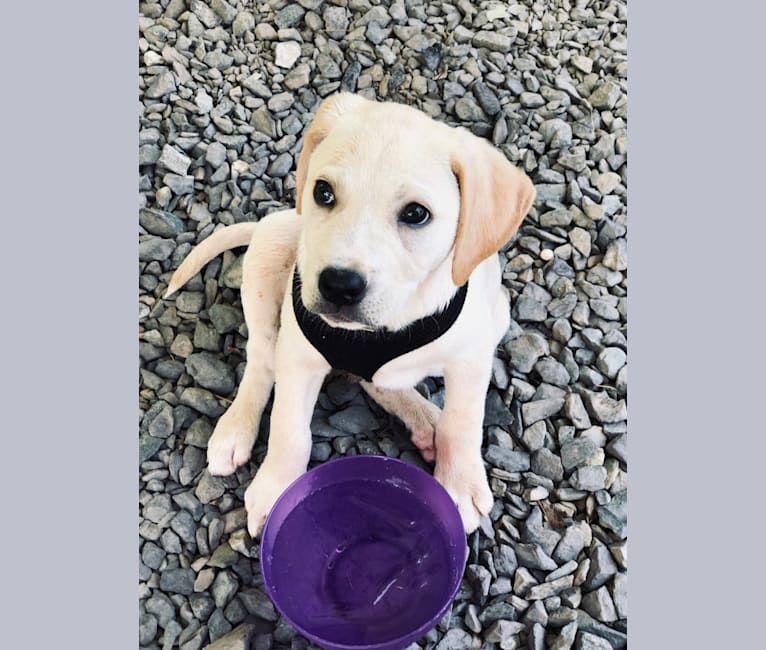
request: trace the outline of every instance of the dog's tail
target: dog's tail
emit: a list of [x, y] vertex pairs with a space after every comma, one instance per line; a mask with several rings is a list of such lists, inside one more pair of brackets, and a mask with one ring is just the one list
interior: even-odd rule
[[227, 250], [240, 246], [245, 246], [249, 244], [259, 223], [255, 222], [242, 222], [218, 230], [204, 240], [192, 250], [175, 271], [172, 276], [164, 296], [165, 299], [173, 294], [215, 257]]

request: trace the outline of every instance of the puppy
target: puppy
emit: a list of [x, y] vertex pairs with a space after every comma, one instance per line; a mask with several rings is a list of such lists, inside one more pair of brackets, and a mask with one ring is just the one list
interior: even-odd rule
[[[268, 451], [245, 495], [249, 534], [257, 536], [275, 500], [292, 481], [306, 471], [311, 449], [310, 422], [318, 392], [332, 366], [361, 376], [364, 390], [405, 424], [425, 459], [436, 463], [434, 474], [455, 500], [467, 532], [473, 531], [494, 505], [481, 455], [484, 404], [496, 347], [509, 325], [509, 296], [501, 284], [501, 269], [497, 253], [517, 230], [536, 196], [531, 180], [488, 143], [464, 130], [437, 122], [412, 107], [391, 103], [380, 103], [342, 92], [324, 100], [306, 134], [296, 173], [296, 209], [272, 213], [256, 223], [240, 223], [217, 231], [196, 247], [173, 274], [165, 297], [171, 295], [215, 256], [230, 248], [249, 245], [243, 261], [242, 304], [248, 329], [247, 364], [237, 396], [216, 426], [208, 447], [209, 473], [228, 476], [249, 459], [265, 405], [275, 384]], [[445, 399], [443, 412], [413, 389], [426, 376], [444, 376]]]

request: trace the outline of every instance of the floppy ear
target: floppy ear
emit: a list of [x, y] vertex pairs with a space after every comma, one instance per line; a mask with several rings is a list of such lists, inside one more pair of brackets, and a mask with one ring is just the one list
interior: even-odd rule
[[451, 158], [452, 169], [458, 181], [461, 200], [452, 267], [452, 279], [456, 286], [463, 286], [477, 265], [492, 254], [498, 252], [517, 230], [532, 204], [536, 194], [534, 186], [528, 176], [509, 162], [503, 154], [484, 140], [460, 128]]
[[302, 209], [302, 196], [307, 177], [310, 158], [314, 150], [327, 135], [335, 123], [344, 113], [360, 106], [369, 101], [359, 96], [344, 92], [330, 96], [321, 103], [317, 111], [316, 115], [304, 137], [303, 147], [298, 162], [296, 174], [296, 211], [300, 216]]

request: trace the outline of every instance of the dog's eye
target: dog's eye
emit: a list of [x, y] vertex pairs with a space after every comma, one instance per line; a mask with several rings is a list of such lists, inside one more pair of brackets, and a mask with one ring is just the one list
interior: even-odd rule
[[431, 219], [431, 215], [427, 208], [417, 203], [409, 203], [402, 211], [399, 216], [399, 221], [402, 223], [412, 227], [418, 227], [427, 224]]
[[313, 197], [318, 205], [330, 207], [335, 204], [335, 198], [331, 185], [325, 181], [319, 179], [314, 186]]

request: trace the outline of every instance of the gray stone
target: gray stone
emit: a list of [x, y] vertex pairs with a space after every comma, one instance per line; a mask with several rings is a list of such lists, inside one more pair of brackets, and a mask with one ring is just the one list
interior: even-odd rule
[[627, 463], [627, 434], [620, 434], [611, 441], [606, 447], [606, 452], [623, 463]]
[[472, 89], [474, 96], [486, 115], [493, 117], [499, 113], [501, 108], [500, 102], [494, 92], [484, 83], [480, 81], [478, 81], [473, 84]]
[[225, 634], [219, 637], [211, 644], [205, 646], [205, 650], [248, 650], [252, 647], [251, 643], [256, 634], [257, 626], [252, 623], [243, 623]]
[[597, 543], [590, 554], [590, 565], [587, 573], [586, 580], [583, 586], [585, 590], [590, 591], [597, 589], [605, 585], [609, 580], [613, 576], [618, 572], [618, 568], [608, 548], [602, 544]]
[[178, 568], [176, 569], [167, 569], [160, 574], [160, 588], [165, 592], [186, 595], [192, 595], [195, 577], [194, 571], [189, 568]]
[[484, 641], [490, 643], [499, 643], [502, 649], [510, 646], [511, 637], [518, 635], [526, 629], [526, 625], [520, 622], [504, 620], [501, 619], [494, 622], [488, 627], [484, 635]]
[[494, 567], [498, 576], [512, 577], [518, 566], [518, 562], [514, 551], [511, 546], [504, 544], [499, 544], [493, 548], [492, 555]]
[[575, 560], [591, 539], [590, 530], [585, 522], [576, 522], [566, 528], [562, 537], [552, 555], [553, 559], [560, 564]]
[[176, 215], [162, 210], [147, 208], [143, 208], [139, 210], [139, 223], [148, 233], [162, 237], [174, 238], [185, 230], [184, 222]]
[[561, 538], [561, 534], [545, 525], [543, 521], [542, 512], [540, 508], [533, 508], [525, 521], [523, 526], [522, 537], [523, 541], [540, 547], [546, 555], [550, 555], [556, 547]]
[[295, 26], [299, 23], [305, 14], [305, 10], [296, 4], [290, 4], [276, 12], [274, 21], [278, 28], [283, 29]]
[[627, 605], [627, 573], [617, 573], [614, 577], [612, 587], [612, 597], [618, 617], [621, 619], [626, 619], [628, 614]]
[[540, 214], [540, 225], [543, 227], [548, 228], [560, 226], [563, 227], [569, 226], [572, 221], [572, 214], [567, 208], [561, 208]]
[[284, 152], [275, 159], [267, 169], [267, 173], [272, 177], [279, 178], [286, 176], [292, 168], [293, 164], [293, 160], [291, 154], [287, 152]]
[[487, 446], [484, 457], [490, 464], [509, 472], [513, 472], [526, 471], [530, 469], [530, 458], [528, 452], [518, 451], [514, 451], [492, 444]]
[[549, 556], [536, 544], [526, 544], [520, 543], [515, 546], [516, 557], [520, 566], [532, 569], [540, 569], [550, 571], [557, 568], [556, 562]]
[[160, 523], [173, 511], [169, 495], [165, 494], [158, 494], [153, 496], [147, 501], [142, 510], [142, 514], [144, 518], [154, 523]]
[[469, 633], [459, 628], [452, 628], [446, 633], [435, 647], [435, 650], [464, 650], [472, 646], [472, 638]]
[[530, 588], [526, 597], [530, 600], [544, 600], [553, 597], [565, 589], [570, 588], [573, 583], [573, 576], [568, 575], [563, 577], [536, 585]]
[[235, 576], [229, 571], [224, 569], [219, 572], [214, 581], [211, 587], [211, 591], [216, 607], [221, 608], [225, 607], [233, 597], [239, 586], [239, 582]]
[[192, 194], [194, 191], [194, 177], [190, 175], [183, 176], [172, 173], [168, 173], [163, 176], [162, 181], [175, 195], [179, 196], [187, 194]]
[[293, 105], [295, 98], [292, 93], [284, 92], [272, 96], [268, 101], [267, 104], [269, 110], [276, 113], [283, 111], [289, 108]]
[[139, 619], [139, 644], [142, 646], [148, 646], [154, 639], [156, 635], [158, 626], [157, 618], [154, 615], [146, 613], [141, 613]]
[[529, 321], [542, 322], [547, 318], [548, 314], [547, 307], [552, 298], [548, 291], [536, 284], [532, 283], [527, 283], [518, 299], [516, 300], [515, 307], [518, 321]]
[[588, 99], [589, 103], [595, 108], [600, 109], [610, 109], [614, 107], [621, 94], [620, 86], [612, 80], [606, 80], [592, 93]]
[[219, 334], [225, 334], [235, 330], [243, 323], [243, 314], [237, 309], [229, 305], [221, 304], [214, 304], [208, 310], [208, 314], [213, 325]]
[[545, 99], [541, 95], [537, 93], [527, 92], [523, 92], [520, 97], [520, 102], [523, 107], [528, 108], [539, 108], [545, 105], [546, 103]]
[[572, 648], [577, 632], [577, 621], [572, 621], [564, 626], [558, 636], [554, 638], [553, 643], [550, 645], [549, 650], [569, 650]]
[[380, 425], [378, 421], [371, 411], [365, 406], [357, 405], [353, 405], [330, 416], [328, 419], [330, 425], [338, 430], [353, 434], [366, 433], [378, 429]]
[[477, 48], [486, 48], [493, 51], [504, 53], [510, 52], [512, 41], [511, 37], [492, 31], [487, 31], [483, 30], [476, 33], [472, 40], [472, 45]]
[[278, 619], [278, 615], [269, 597], [260, 590], [256, 589], [251, 591], [240, 591], [238, 595], [248, 612], [255, 617], [263, 619], [267, 621], [274, 622]]
[[207, 148], [205, 156], [205, 160], [215, 169], [219, 168], [227, 159], [227, 154], [225, 146], [218, 142], [213, 142]]
[[579, 394], [575, 393], [570, 393], [567, 397], [565, 402], [564, 411], [565, 415], [569, 418], [576, 429], [587, 429], [591, 427], [591, 423], [590, 419]]
[[483, 426], [499, 426], [507, 428], [513, 421], [513, 417], [510, 411], [503, 401], [498, 392], [494, 390], [489, 390], [485, 406], [485, 412]]
[[531, 371], [539, 358], [549, 352], [548, 344], [542, 336], [536, 333], [531, 332], [523, 334], [506, 344], [505, 348], [509, 355], [511, 366], [520, 372], [527, 373]]
[[531, 457], [531, 470], [536, 474], [550, 479], [557, 482], [562, 480], [564, 472], [561, 460], [558, 456], [548, 449], [543, 448], [534, 452]]
[[156, 617], [160, 627], [164, 629], [175, 616], [175, 609], [172, 601], [164, 594], [158, 590], [154, 590], [151, 597], [146, 600], [145, 605], [146, 612]]
[[622, 349], [615, 347], [607, 347], [602, 350], [597, 357], [596, 361], [596, 365], [599, 371], [610, 378], [615, 378], [620, 369], [626, 364], [627, 359], [627, 355]]
[[465, 121], [479, 121], [487, 119], [484, 112], [472, 98], [463, 96], [455, 102], [455, 112], [459, 119]]
[[576, 650], [612, 650], [612, 645], [604, 638], [586, 632], [582, 632], [577, 636], [576, 646]]
[[540, 132], [550, 149], [568, 148], [572, 142], [572, 127], [566, 122], [558, 117], [553, 119], [545, 120], [540, 126]]
[[151, 83], [145, 92], [145, 97], [152, 99], [158, 99], [176, 91], [177, 90], [175, 78], [172, 72], [166, 71], [157, 75]]
[[[255, 130], [272, 138], [272, 139], [276, 137], [276, 122], [267, 107], [268, 106], [262, 106], [257, 109], [255, 109], [251, 115], [250, 123], [255, 129]], [[286, 153], [282, 155], [290, 155]]]
[[255, 28], [255, 20], [251, 11], [241, 11], [236, 16], [232, 24], [232, 33], [237, 38], [241, 38], [246, 32], [251, 31]]
[[195, 495], [200, 502], [204, 504], [210, 503], [221, 497], [225, 492], [225, 485], [222, 478], [210, 475], [208, 471], [204, 471], [195, 489]]
[[605, 487], [607, 471], [603, 466], [585, 466], [577, 469], [570, 478], [570, 485], [575, 489], [593, 492], [603, 489]]
[[336, 39], [344, 37], [348, 28], [348, 21], [347, 10], [341, 6], [326, 6], [323, 12], [323, 18], [326, 30], [330, 37]]
[[605, 267], [614, 271], [623, 271], [627, 269], [627, 249], [626, 240], [621, 238], [610, 242], [604, 255], [602, 262]]
[[230, 394], [235, 388], [235, 379], [233, 370], [216, 355], [209, 352], [200, 352], [189, 355], [186, 360], [186, 370], [199, 385], [218, 394]]
[[534, 623], [529, 634], [529, 650], [545, 650], [545, 630], [544, 626], [538, 623]]
[[530, 452], [534, 452], [544, 447], [547, 431], [547, 427], [544, 421], [541, 420], [526, 428], [523, 434], [522, 439], [525, 445]]
[[607, 623], [613, 622], [617, 620], [617, 616], [613, 601], [606, 586], [600, 588], [584, 595], [582, 599], [581, 608], [591, 616], [596, 619], [602, 622]]
[[187, 156], [167, 143], [163, 148], [161, 155], [157, 162], [159, 166], [163, 167], [167, 170], [182, 176], [186, 174], [191, 163], [191, 159]]
[[[294, 68], [285, 78], [284, 85], [293, 91], [308, 85], [310, 81], [310, 69], [307, 64], [301, 63]], [[294, 134], [298, 133], [302, 130], [302, 126], [298, 120], [296, 129], [290, 125], [294, 124], [295, 116], [291, 114], [283, 122], [283, 132], [290, 134]], [[356, 88], [348, 90], [352, 92]]]
[[466, 567], [465, 574], [465, 578], [472, 587], [476, 595], [481, 598], [485, 598], [488, 594], [492, 577], [488, 569], [478, 564], [470, 564]]
[[551, 417], [559, 412], [564, 404], [564, 399], [556, 397], [536, 400], [524, 403], [521, 407], [524, 425], [528, 426], [536, 422], [545, 418]]
[[567, 470], [572, 469], [585, 464], [596, 455], [598, 448], [594, 442], [588, 438], [578, 438], [568, 441], [561, 445], [561, 457], [563, 466]]
[[627, 419], [627, 410], [625, 400], [612, 400], [605, 391], [596, 392], [583, 389], [581, 393], [584, 399], [586, 406], [591, 414], [598, 422], [605, 423], [610, 423], [622, 421]]
[[176, 245], [174, 240], [157, 237], [150, 237], [139, 242], [139, 261], [145, 262], [154, 261], [163, 261], [169, 258], [175, 249]]
[[611, 530], [621, 538], [625, 538], [627, 534], [627, 491], [623, 490], [613, 495], [612, 500], [607, 504], [598, 507], [597, 512], [600, 523], [607, 528]]
[[564, 365], [549, 357], [544, 357], [535, 364], [534, 368], [544, 382], [551, 384], [555, 386], [564, 387], [569, 383], [570, 377]]

